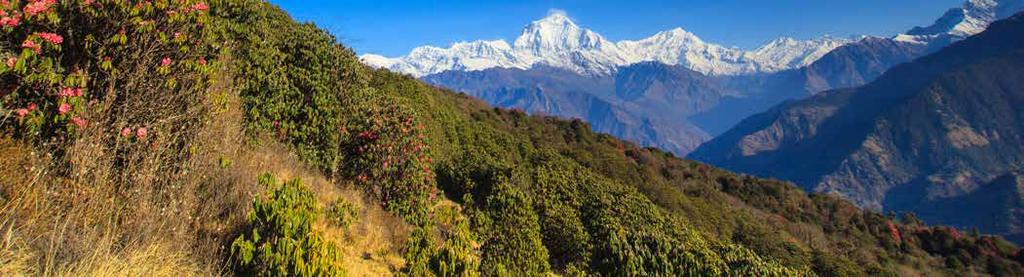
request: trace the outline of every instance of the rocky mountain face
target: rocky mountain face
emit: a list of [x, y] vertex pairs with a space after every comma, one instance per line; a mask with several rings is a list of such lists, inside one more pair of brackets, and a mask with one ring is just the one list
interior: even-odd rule
[[[839, 194], [863, 206], [877, 209], [917, 211], [923, 214], [933, 214], [935, 201], [966, 201], [957, 198], [972, 197], [972, 192], [984, 193], [983, 187], [998, 177], [1019, 169], [1024, 160], [1024, 110], [1018, 108], [1024, 104], [1024, 14], [991, 25], [989, 30], [915, 61], [894, 67], [873, 82], [858, 88], [828, 91], [800, 101], [786, 103], [744, 120], [735, 127], [697, 149], [689, 157], [738, 171], [790, 180], [812, 191]], [[976, 226], [986, 231], [997, 231], [989, 226]], [[928, 219], [938, 220], [944, 217], [941, 213]]]

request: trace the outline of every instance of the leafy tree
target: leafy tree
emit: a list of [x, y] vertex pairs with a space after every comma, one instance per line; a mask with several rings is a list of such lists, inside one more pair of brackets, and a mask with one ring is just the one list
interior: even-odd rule
[[497, 181], [491, 196], [487, 197], [486, 204], [490, 220], [487, 232], [488, 237], [485, 241], [483, 247], [484, 254], [481, 266], [481, 270], [487, 275], [516, 276], [536, 276], [543, 275], [551, 269], [548, 263], [548, 253], [542, 242], [539, 220], [533, 209], [530, 198], [507, 180], [502, 179]]

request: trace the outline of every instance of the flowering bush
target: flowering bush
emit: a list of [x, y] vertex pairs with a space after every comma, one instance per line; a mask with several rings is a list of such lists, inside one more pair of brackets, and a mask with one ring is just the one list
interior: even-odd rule
[[[200, 73], [204, 67], [207, 48], [201, 39], [208, 6], [197, 0], [169, 0], [147, 1], [97, 0], [66, 1], [46, 0], [1, 0], [0, 5], [0, 61], [0, 101], [1, 111], [13, 111], [15, 124], [0, 124], [17, 136], [44, 139], [67, 137], [93, 125], [90, 121], [103, 120], [101, 127], [108, 127], [120, 121], [144, 121], [136, 124], [145, 124], [160, 113], [129, 118], [103, 115], [121, 115], [132, 112], [143, 112], [132, 99], [144, 94], [165, 95], [161, 97], [142, 96], [151, 100], [164, 99], [195, 87], [202, 87]], [[190, 62], [170, 64], [171, 59]], [[109, 134], [116, 137], [118, 129], [112, 129]], [[164, 77], [152, 76], [158, 70]]]
[[422, 132], [423, 127], [407, 109], [382, 97], [375, 97], [368, 95], [365, 102], [354, 104], [345, 126], [341, 130], [343, 144], [342, 148], [344, 161], [340, 172], [350, 178], [354, 179], [372, 195], [381, 200], [392, 211], [404, 216], [414, 222], [426, 218], [426, 207], [435, 200], [437, 192], [433, 182], [434, 174], [432, 169], [433, 159], [429, 154], [429, 150]]

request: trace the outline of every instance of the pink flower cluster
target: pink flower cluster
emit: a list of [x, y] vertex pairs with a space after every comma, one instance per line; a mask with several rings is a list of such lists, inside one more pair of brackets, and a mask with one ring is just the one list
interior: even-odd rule
[[[15, 27], [19, 24], [21, 17], [19, 14], [8, 14], [6, 11], [0, 10], [0, 27]], [[7, 6], [8, 4], [2, 2], [2, 6]], [[6, 2], [6, 0], [3, 1]]]
[[71, 119], [72, 124], [73, 124], [79, 128], [83, 128], [87, 125], [87, 121], [86, 120], [76, 116]]
[[164, 67], [170, 66], [172, 63], [172, 62], [171, 58], [167, 57], [164, 57], [161, 61], [161, 66]]
[[30, 39], [26, 39], [21, 46], [26, 49], [32, 49], [38, 55], [41, 51], [41, 45]]
[[17, 58], [13, 57], [8, 57], [5, 62], [8, 68], [14, 68], [17, 62]]
[[63, 42], [63, 38], [59, 35], [54, 33], [46, 33], [44, 32], [35, 34], [44, 40], [57, 45], [61, 44]]
[[69, 104], [65, 103], [59, 104], [58, 111], [60, 115], [64, 115], [70, 112], [72, 108]]
[[24, 117], [37, 108], [37, 106], [35, 103], [31, 103], [25, 108], [20, 108], [16, 110], [15, 109], [15, 114], [20, 118]]
[[[144, 127], [141, 127], [135, 130], [134, 131], [134, 136], [140, 139], [145, 139], [148, 135], [148, 129]], [[128, 138], [132, 137], [133, 135], [133, 129], [129, 127], [124, 127], [121, 131], [120, 133], [121, 137]]]
[[186, 12], [199, 11], [205, 11], [209, 8], [207, 4], [203, 2], [199, 2], [192, 5], [186, 10]]
[[56, 0], [29, 0], [29, 4], [25, 6], [24, 10], [27, 15], [32, 16], [48, 11], [52, 5], [56, 3]]
[[83, 93], [81, 88], [64, 88], [59, 92], [58, 96], [63, 97], [80, 97], [84, 94]]

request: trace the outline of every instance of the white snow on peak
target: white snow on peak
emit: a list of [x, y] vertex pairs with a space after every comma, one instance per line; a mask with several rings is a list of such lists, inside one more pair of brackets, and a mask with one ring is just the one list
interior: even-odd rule
[[848, 39], [835, 39], [828, 37], [812, 40], [799, 40], [788, 38], [775, 40], [752, 51], [730, 48], [704, 41], [697, 36], [680, 28], [660, 32], [650, 37], [638, 40], [610, 41], [594, 31], [581, 27], [562, 11], [553, 11], [546, 16], [527, 25], [511, 46], [504, 40], [464, 42], [455, 43], [448, 48], [425, 46], [415, 48], [407, 56], [391, 58], [370, 54], [362, 55], [362, 61], [370, 66], [386, 68], [419, 77], [451, 70], [470, 71], [499, 67], [527, 69], [539, 64], [571, 70], [578, 73], [590, 75], [610, 74], [618, 67], [645, 61], [657, 61], [672, 65], [681, 65], [702, 73], [716, 75], [730, 75], [778, 71], [808, 65], [830, 51], [852, 41]]
[[992, 22], [1005, 18], [1024, 10], [1024, 0], [969, 0], [960, 7], [949, 10], [931, 25], [926, 27], [918, 27], [911, 30], [906, 33], [895, 36], [893, 40], [916, 43], [926, 43], [942, 39], [960, 40], [984, 31]]
[[836, 48], [859, 39], [835, 39], [829, 36], [813, 40], [799, 40], [787, 37], [776, 39], [764, 45], [753, 51], [756, 56], [778, 68], [796, 68], [809, 65]]

